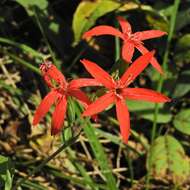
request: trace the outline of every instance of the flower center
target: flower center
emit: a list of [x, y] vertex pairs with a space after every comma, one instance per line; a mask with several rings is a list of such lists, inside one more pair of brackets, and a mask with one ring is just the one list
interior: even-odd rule
[[43, 62], [40, 66], [40, 70], [43, 72], [47, 72], [52, 66], [52, 62], [46, 60], [46, 61]]
[[126, 41], [131, 39], [131, 34], [129, 32], [125, 32], [127, 33], [124, 33], [124, 38]]
[[67, 93], [67, 89], [68, 91], [67, 86], [58, 86], [57, 89], [60, 94], [62, 94], [66, 95]]
[[116, 94], [121, 94], [122, 92], [122, 88], [116, 88], [115, 90]]

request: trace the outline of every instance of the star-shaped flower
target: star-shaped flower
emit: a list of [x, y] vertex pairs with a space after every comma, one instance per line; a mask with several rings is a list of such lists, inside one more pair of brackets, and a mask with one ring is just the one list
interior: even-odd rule
[[130, 133], [130, 121], [129, 112], [125, 102], [126, 99], [137, 100], [147, 101], [152, 102], [167, 102], [171, 100], [164, 95], [155, 91], [143, 88], [134, 88], [128, 87], [134, 80], [147, 66], [154, 55], [154, 52], [149, 52], [144, 55], [139, 57], [126, 71], [119, 80], [115, 80], [106, 72], [97, 65], [90, 61], [85, 59], [81, 60], [84, 66], [91, 75], [99, 82], [108, 89], [106, 94], [98, 98], [96, 101], [89, 105], [82, 115], [85, 116], [90, 116], [98, 113], [104, 110], [110, 105], [114, 103], [116, 104], [116, 112], [118, 120], [120, 125], [120, 130], [123, 139], [127, 144]]
[[[105, 25], [97, 26], [88, 31], [84, 33], [83, 38], [88, 38], [93, 36], [108, 35], [113, 35], [118, 37], [122, 39], [123, 40], [122, 53], [122, 57], [126, 62], [130, 63], [133, 55], [134, 53], [135, 48], [139, 50], [143, 55], [149, 51], [145, 48], [143, 44], [143, 40], [145, 40], [160, 37], [168, 33], [158, 30], [150, 30], [133, 33], [132, 32], [131, 26], [129, 22], [119, 15], [117, 18], [121, 27], [122, 32], [115, 28], [114, 27]], [[153, 57], [150, 62], [154, 68], [158, 70], [162, 75], [163, 71], [157, 60]]]
[[54, 135], [60, 132], [61, 129], [63, 125], [66, 112], [67, 108], [67, 100], [68, 96], [70, 96], [74, 97], [81, 102], [84, 107], [87, 107], [91, 102], [84, 92], [79, 89], [78, 86], [96, 86], [101, 85], [100, 83], [93, 79], [82, 78], [80, 79], [75, 79], [68, 83], [65, 78], [63, 74], [50, 62], [49, 61], [45, 61], [40, 67], [43, 77], [46, 83], [51, 89], [51, 90], [44, 98], [41, 102], [36, 111], [34, 117], [33, 121], [33, 125], [37, 125], [40, 121], [46, 114], [49, 110], [52, 105], [55, 104], [55, 108], [53, 113], [52, 120], [51, 134]]

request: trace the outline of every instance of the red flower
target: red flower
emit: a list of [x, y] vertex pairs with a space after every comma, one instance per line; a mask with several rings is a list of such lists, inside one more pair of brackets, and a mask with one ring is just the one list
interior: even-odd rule
[[102, 111], [110, 105], [114, 103], [116, 104], [116, 112], [118, 120], [120, 125], [120, 129], [123, 140], [127, 143], [130, 133], [130, 121], [128, 109], [125, 103], [125, 99], [140, 100], [152, 102], [167, 102], [171, 100], [162, 94], [152, 90], [141, 88], [132, 88], [128, 87], [133, 81], [147, 66], [150, 61], [154, 55], [154, 52], [149, 52], [144, 55], [138, 58], [127, 70], [122, 76], [120, 80], [114, 81], [112, 77], [106, 72], [99, 67], [99, 66], [92, 62], [85, 59], [81, 61], [87, 70], [94, 78], [105, 86], [108, 90], [106, 94], [100, 97], [94, 102], [90, 105], [87, 108], [83, 113], [83, 116], [90, 116], [98, 113]]
[[[63, 125], [67, 107], [67, 98], [68, 96], [72, 96], [74, 97], [82, 103], [84, 107], [87, 107], [91, 102], [85, 94], [85, 93], [81, 91], [78, 87], [79, 86], [87, 86], [91, 85], [92, 86], [96, 86], [101, 85], [100, 83], [93, 79], [86, 79], [88, 78], [78, 79], [73, 80], [69, 83], [67, 83], [64, 76], [51, 62], [45, 61], [40, 67], [43, 77], [48, 86], [51, 88], [51, 91], [47, 94], [38, 107], [35, 113], [33, 121], [33, 125], [35, 125], [39, 123], [39, 122], [45, 115], [49, 110], [52, 105], [55, 104], [55, 109], [53, 113], [52, 119], [52, 123], [51, 134], [54, 135], [60, 132], [62, 125]], [[56, 83], [58, 87], [55, 87], [55, 83]]]
[[[83, 38], [86, 38], [94, 36], [105, 35], [113, 35], [119, 37], [123, 40], [122, 54], [122, 58], [127, 62], [131, 62], [131, 61], [135, 48], [137, 48], [143, 55], [149, 51], [143, 46], [143, 40], [160, 37], [168, 33], [158, 30], [149, 30], [140, 32], [132, 33], [131, 25], [123, 18], [124, 17], [119, 16], [117, 18], [120, 24], [122, 31], [123, 32], [121, 32], [115, 28], [110, 26], [104, 25], [99, 26], [95, 27], [88, 31], [84, 33]], [[154, 68], [155, 67], [160, 73], [163, 73], [163, 71], [161, 67], [155, 58], [153, 57], [150, 62]]]

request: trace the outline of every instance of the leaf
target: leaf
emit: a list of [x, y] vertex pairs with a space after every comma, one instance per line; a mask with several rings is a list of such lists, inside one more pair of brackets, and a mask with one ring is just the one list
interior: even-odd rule
[[139, 10], [146, 13], [156, 16], [159, 18], [161, 18], [165, 20], [166, 20], [166, 19], [162, 13], [155, 9], [151, 6], [149, 5], [141, 4], [134, 2], [126, 2], [128, 3], [123, 3], [125, 4], [118, 9], [118, 10], [122, 12], [131, 11], [138, 10], [139, 12]]
[[102, 174], [105, 176], [106, 180], [106, 184], [109, 190], [118, 190], [116, 183], [116, 181], [112, 173], [112, 170], [108, 163], [107, 155], [106, 155], [104, 150], [97, 136], [96, 135], [94, 127], [92, 126], [90, 122], [86, 120], [87, 121], [83, 121], [83, 126], [84, 132], [88, 139], [91, 146], [93, 152], [99, 165], [101, 169]]
[[112, 1], [113, 0], [97, 0], [95, 1], [82, 1], [77, 8], [74, 14], [72, 26], [74, 33], [74, 45], [76, 45], [79, 41], [83, 33], [87, 31], [89, 28], [93, 26], [98, 18], [120, 7], [120, 3]]
[[72, 101], [74, 101], [70, 96], [67, 100], [68, 102], [68, 107], [67, 109], [68, 121], [71, 126], [73, 122], [74, 123], [76, 119], [75, 106], [74, 102]]
[[74, 151], [70, 148], [68, 148], [67, 152], [69, 159], [80, 173], [83, 178], [83, 179], [86, 183], [86, 185], [87, 185], [93, 190], [99, 190], [99, 188], [98, 188], [96, 183], [94, 183], [93, 179], [91, 177], [88, 173], [84, 166], [77, 161], [77, 156], [75, 151]]
[[174, 57], [175, 62], [179, 65], [181, 65], [181, 63], [186, 62], [184, 63], [189, 63], [190, 57], [190, 33], [184, 35], [180, 38], [179, 39], [176, 44], [175, 50]]
[[135, 11], [133, 10], [144, 12], [142, 13], [146, 13], [146, 18], [147, 20], [154, 29], [162, 30], [164, 31], [168, 31], [168, 25], [166, 16], [164, 15], [162, 11], [158, 11], [158, 10], [153, 8], [153, 7], [149, 5], [145, 5], [133, 2], [130, 2], [126, 3], [118, 9], [118, 10], [122, 12], [131, 11]]
[[[153, 121], [154, 119], [154, 113], [155, 105], [154, 103], [138, 101], [127, 100], [127, 105], [129, 109], [130, 112], [135, 112], [135, 114], [139, 115], [139, 117]], [[160, 103], [158, 104], [160, 109], [159, 108], [159, 113], [157, 117], [157, 122], [160, 123], [168, 123], [172, 118], [172, 114], [168, 111], [170, 110], [165, 110], [163, 106], [165, 105]]]
[[161, 17], [159, 17], [156, 15], [157, 16], [149, 14], [145, 16], [147, 17], [146, 18], [148, 22], [151, 26], [152, 27], [155, 29], [156, 29], [168, 32], [169, 28], [168, 27], [168, 23]]
[[[96, 132], [95, 129], [92, 125], [89, 120], [86, 120], [81, 118], [80, 122], [83, 127], [84, 132], [87, 137], [93, 153], [96, 158], [98, 164], [99, 164], [101, 171], [101, 172], [105, 178], [106, 185], [107, 189], [112, 190], [118, 190], [116, 183], [115, 177], [113, 176], [111, 167], [110, 167], [108, 159], [103, 147], [99, 140], [100, 139], [96, 136]], [[81, 114], [81, 109], [79, 104], [76, 104], [76, 112], [78, 116], [79, 118]]]
[[33, 7], [37, 7], [39, 9], [43, 11], [46, 9], [47, 9], [48, 5], [48, 1], [46, 0], [31, 0], [33, 1], [29, 0], [16, 0], [16, 2], [17, 2], [24, 7], [29, 15], [32, 16], [34, 15]]
[[175, 128], [181, 132], [185, 134], [190, 135], [190, 109], [186, 109], [181, 111], [175, 116], [173, 123]]
[[12, 164], [9, 158], [7, 157], [1, 156], [0, 154], [0, 188], [2, 184], [4, 186], [4, 190], [9, 190], [13, 188], [11, 188], [12, 186], [13, 171], [13, 167]]
[[180, 51], [186, 50], [190, 48], [190, 33], [184, 35], [180, 38], [179, 38], [176, 44], [175, 50], [179, 52]]
[[173, 97], [181, 97], [188, 93], [190, 90], [190, 84], [189, 86], [190, 80], [190, 70], [186, 70], [186, 71], [181, 72], [177, 81], [175, 84], [175, 88], [174, 90]]
[[188, 178], [190, 175], [189, 161], [186, 155], [185, 154], [184, 150], [180, 143], [173, 137], [169, 135], [165, 135], [167, 136], [161, 136], [156, 139], [153, 143], [148, 154], [146, 165], [148, 170], [149, 170], [151, 176], [156, 179], [166, 179], [171, 180], [176, 184], [181, 184], [185, 182]]
[[41, 185], [37, 182], [34, 182], [27, 180], [22, 184], [22, 186], [27, 188], [28, 189], [42, 190], [47, 190], [47, 188], [46, 187]]

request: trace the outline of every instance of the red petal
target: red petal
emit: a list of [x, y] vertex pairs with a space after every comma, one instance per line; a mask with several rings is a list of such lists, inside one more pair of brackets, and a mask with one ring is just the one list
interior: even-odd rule
[[131, 61], [134, 51], [134, 44], [132, 43], [126, 42], [123, 44], [122, 51], [122, 57], [127, 63], [131, 63]]
[[113, 92], [110, 92], [100, 97], [94, 102], [88, 106], [86, 110], [84, 111], [82, 115], [85, 116], [89, 116], [94, 115], [102, 111], [108, 107], [108, 106], [114, 102], [115, 98], [115, 96]]
[[120, 16], [118, 16], [117, 19], [119, 21], [122, 31], [122, 32], [126, 34], [127, 33], [131, 33], [132, 31], [130, 23], [122, 17]]
[[95, 79], [101, 83], [106, 87], [109, 89], [111, 89], [115, 87], [115, 82], [110, 75], [106, 72], [100, 67], [95, 63], [85, 59], [81, 60], [81, 61], [86, 69]]
[[125, 143], [129, 142], [128, 141], [128, 140], [130, 133], [130, 121], [129, 112], [124, 100], [117, 100], [116, 105], [116, 111], [118, 120], [120, 125], [120, 129], [121, 135]]
[[34, 117], [33, 121], [33, 125], [35, 125], [39, 123], [39, 122], [45, 115], [49, 110], [51, 106], [55, 101], [57, 98], [57, 91], [53, 90], [49, 92], [44, 98], [41, 102], [36, 111]]
[[53, 88], [53, 85], [51, 80], [49, 76], [45, 74], [44, 73], [43, 78], [46, 83], [46, 84], [49, 88]]
[[127, 88], [123, 90], [122, 95], [128, 99], [136, 100], [140, 100], [144, 101], [153, 102], [159, 103], [160, 102], [167, 102], [172, 101], [168, 97], [160, 93], [149, 89], [139, 88]]
[[55, 108], [52, 119], [52, 123], [51, 134], [54, 135], [55, 135], [60, 132], [61, 129], [64, 122], [65, 115], [67, 106], [67, 101], [65, 96], [62, 96], [59, 100]]
[[134, 35], [137, 39], [141, 41], [141, 40], [145, 40], [155, 38], [157, 38], [167, 34], [168, 33], [158, 30], [148, 30], [146, 31], [138, 32], [134, 33]]
[[122, 83], [128, 85], [145, 69], [149, 63], [151, 59], [154, 55], [155, 51], [152, 51], [145, 54], [146, 55], [141, 56], [134, 61], [123, 75], [120, 80], [121, 80]]
[[123, 34], [120, 31], [113, 27], [105, 25], [100, 25], [102, 26], [97, 26], [88, 31], [84, 33], [82, 38], [84, 39], [89, 37], [103, 35], [111, 35], [116, 36], [122, 38], [123, 38]]
[[[157, 60], [153, 57], [150, 62], [155, 69], [161, 74], [163, 74], [164, 73], [160, 65]], [[142, 45], [137, 45], [136, 47], [143, 55], [148, 52], [150, 52]]]
[[80, 87], [95, 86], [101, 86], [102, 84], [95, 79], [85, 78], [78, 78], [80, 79], [75, 79], [70, 82], [69, 85], [69, 89], [80, 88]]
[[85, 108], [90, 104], [91, 104], [91, 102], [88, 97], [84, 92], [79, 89], [74, 89], [76, 90], [69, 90], [69, 95], [73, 96], [74, 97], [82, 103]]

